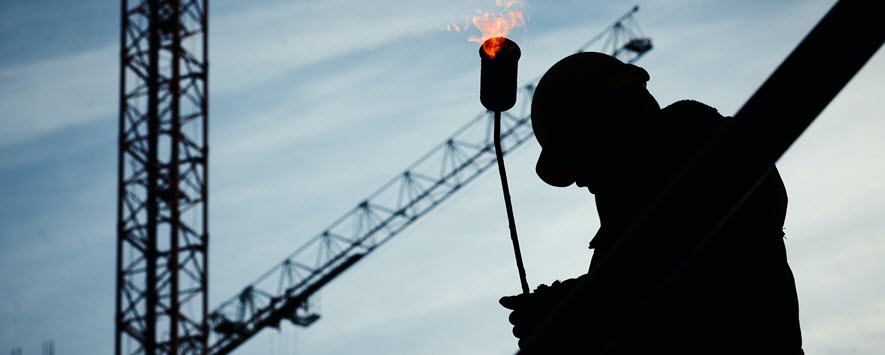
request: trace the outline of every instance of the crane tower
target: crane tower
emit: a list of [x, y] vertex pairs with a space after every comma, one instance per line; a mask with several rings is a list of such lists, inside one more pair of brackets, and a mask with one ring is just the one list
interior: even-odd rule
[[207, 96], [207, 0], [122, 0], [121, 15], [119, 143], [118, 172], [117, 263], [115, 327], [115, 354], [207, 354], [208, 329], [207, 324], [207, 206]]

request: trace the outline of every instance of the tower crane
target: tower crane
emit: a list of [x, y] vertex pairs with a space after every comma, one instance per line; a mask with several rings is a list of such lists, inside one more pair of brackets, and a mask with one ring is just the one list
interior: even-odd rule
[[[492, 133], [492, 116], [484, 110], [442, 142], [327, 227], [234, 296], [223, 302], [208, 315], [211, 332], [208, 351], [212, 355], [229, 353], [267, 327], [278, 328], [283, 319], [305, 328], [319, 319], [319, 315], [311, 310], [311, 299], [319, 290], [373, 251], [404, 231], [407, 227], [445, 201], [496, 163]], [[635, 62], [653, 48], [650, 38], [644, 36], [633, 16], [638, 10], [638, 6], [633, 8], [599, 34], [579, 48], [579, 52], [591, 49], [609, 53], [628, 63]], [[503, 114], [501, 139], [504, 153], [508, 153], [533, 138], [528, 109], [537, 79], [520, 87], [519, 92], [521, 107]]]
[[118, 185], [115, 327], [115, 354], [206, 354], [208, 350], [207, 294], [208, 198], [207, 166], [208, 144], [208, 41], [208, 0], [121, 0]]

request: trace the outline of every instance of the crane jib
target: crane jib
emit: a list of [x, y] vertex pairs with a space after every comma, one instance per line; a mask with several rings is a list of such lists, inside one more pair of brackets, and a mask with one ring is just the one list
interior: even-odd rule
[[[240, 292], [221, 304], [210, 313], [210, 354], [226, 354], [265, 328], [278, 326], [280, 320], [286, 319], [297, 325], [309, 326], [320, 316], [310, 311], [308, 298], [335, 277], [323, 278], [316, 275], [330, 275], [333, 268], [336, 276], [357, 262], [359, 258], [345, 264], [340, 263], [350, 255], [360, 254], [360, 258], [370, 253], [404, 230], [496, 164], [492, 133], [494, 120], [490, 112], [483, 111], [397, 176], [334, 222]], [[633, 16], [639, 9], [635, 7], [578, 49], [583, 52], [590, 48], [613, 55], [625, 62], [633, 63], [652, 49], [651, 40], [643, 35]], [[511, 111], [502, 113], [501, 154], [506, 154], [533, 138], [528, 109], [537, 78], [519, 88], [519, 105]], [[299, 304], [294, 314], [290, 308], [281, 309], [280, 304]]]

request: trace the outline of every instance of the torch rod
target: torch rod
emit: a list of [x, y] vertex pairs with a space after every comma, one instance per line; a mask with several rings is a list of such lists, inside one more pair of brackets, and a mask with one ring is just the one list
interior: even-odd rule
[[524, 294], [529, 294], [530, 292], [520, 250], [512, 205], [503, 157], [503, 153], [501, 143], [501, 111], [494, 111], [494, 144], [497, 163], [502, 185], [504, 198], [507, 214], [511, 239], [522, 288]]

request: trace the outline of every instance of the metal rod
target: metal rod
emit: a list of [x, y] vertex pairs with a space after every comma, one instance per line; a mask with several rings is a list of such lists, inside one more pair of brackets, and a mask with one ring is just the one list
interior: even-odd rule
[[117, 171], [118, 175], [117, 204], [117, 240], [116, 271], [115, 323], [114, 354], [119, 355], [123, 353], [121, 340], [125, 325], [125, 318], [123, 310], [123, 290], [126, 281], [123, 264], [124, 236], [126, 235], [124, 222], [124, 197], [126, 192], [125, 185], [125, 157], [126, 141], [124, 132], [126, 128], [125, 111], [127, 107], [126, 92], [126, 66], [121, 64], [127, 62], [127, 38], [125, 30], [129, 25], [127, 13], [128, 9], [128, 0], [121, 0], [121, 20], [120, 53], [119, 86], [118, 151]]
[[148, 45], [149, 56], [147, 88], [148, 92], [147, 124], [148, 156], [146, 169], [147, 173], [147, 219], [146, 223], [147, 243], [145, 253], [146, 266], [145, 279], [145, 324], [144, 339], [142, 344], [145, 354], [157, 354], [157, 311], [159, 307], [160, 292], [158, 282], [158, 261], [160, 256], [158, 250], [158, 234], [160, 215], [159, 186], [160, 165], [159, 167], [160, 101], [161, 80], [160, 75], [160, 53], [162, 41], [160, 35], [160, 0], [148, 0], [149, 22]]
[[508, 218], [509, 228], [522, 289], [524, 294], [529, 294], [530, 292], [520, 250], [510, 195], [505, 166], [503, 160], [503, 153], [501, 143], [501, 112], [495, 110], [494, 115], [494, 144], [498, 169], [502, 185], [505, 204]]

